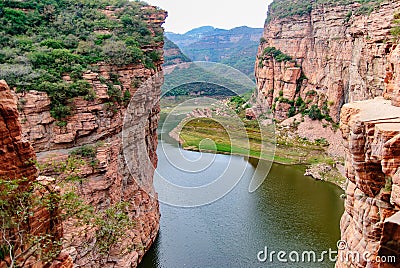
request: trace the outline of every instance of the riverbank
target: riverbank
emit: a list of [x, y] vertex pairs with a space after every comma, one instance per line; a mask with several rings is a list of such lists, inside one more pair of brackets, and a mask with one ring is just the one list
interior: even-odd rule
[[170, 132], [170, 136], [179, 142], [185, 150], [208, 152], [223, 154], [228, 154], [251, 157], [266, 160], [285, 165], [302, 165], [310, 167], [305, 174], [319, 180], [330, 182], [343, 188], [346, 180], [340, 171], [343, 164], [343, 159], [333, 157], [327, 154], [328, 143], [323, 139], [312, 141], [294, 135], [290, 137], [281, 134], [288, 131], [282, 131], [280, 126], [275, 127], [275, 125], [260, 126], [258, 122], [242, 118], [238, 121], [234, 116], [214, 116], [210, 117], [189, 117], [183, 120], [175, 129]]

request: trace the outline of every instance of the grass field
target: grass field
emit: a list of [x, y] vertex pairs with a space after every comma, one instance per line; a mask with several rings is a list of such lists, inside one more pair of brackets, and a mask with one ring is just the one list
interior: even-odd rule
[[[292, 130], [279, 128], [275, 130], [275, 123], [267, 126], [260, 126], [258, 121], [246, 120], [244, 110], [240, 110], [238, 114], [234, 112], [230, 114], [222, 116], [213, 115], [213, 118], [184, 117], [195, 109], [204, 108], [221, 107], [221, 104], [206, 99], [185, 97], [176, 99], [164, 99], [161, 103], [162, 110], [161, 117], [161, 126], [168, 115], [179, 115], [180, 119], [167, 131], [172, 131], [174, 139], [179, 139], [183, 148], [187, 150], [209, 152], [245, 156], [272, 161], [282, 164], [291, 165], [308, 165], [317, 166], [322, 163], [334, 167], [337, 160], [343, 162], [339, 159], [332, 159], [326, 152], [327, 143], [315, 142], [297, 137], [293, 137]], [[334, 183], [340, 186], [344, 183], [345, 179], [339, 173], [335, 167], [331, 171], [323, 175], [324, 180]], [[172, 130], [177, 124], [178, 126]]]
[[184, 120], [181, 124], [180, 138], [183, 142], [182, 146], [186, 149], [202, 151], [214, 151], [214, 152], [248, 156], [268, 160], [284, 164], [309, 164], [325, 162], [331, 162], [324, 152], [324, 146], [300, 139], [294, 139], [289, 142], [281, 139], [275, 136], [275, 129], [273, 125], [266, 127], [260, 127], [257, 121], [244, 120], [240, 121], [230, 117], [217, 117], [215, 118], [193, 118]]

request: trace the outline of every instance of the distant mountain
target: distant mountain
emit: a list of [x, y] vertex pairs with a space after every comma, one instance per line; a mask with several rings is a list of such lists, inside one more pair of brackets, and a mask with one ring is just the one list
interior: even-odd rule
[[233, 67], [241, 71], [250, 77], [254, 77], [254, 64], [258, 48], [260, 38], [262, 37], [263, 29], [261, 28], [250, 28], [245, 26], [236, 28], [229, 30], [220, 29], [209, 26], [199, 27], [184, 34], [177, 34], [169, 32], [165, 33], [166, 37], [179, 46], [183, 53], [187, 55], [192, 61], [206, 61], [223, 63]]
[[165, 36], [164, 41], [164, 66], [167, 66], [180, 64], [184, 63], [189, 62], [191, 61], [189, 57], [188, 57], [184, 54], [183, 53], [178, 46], [167, 38]]

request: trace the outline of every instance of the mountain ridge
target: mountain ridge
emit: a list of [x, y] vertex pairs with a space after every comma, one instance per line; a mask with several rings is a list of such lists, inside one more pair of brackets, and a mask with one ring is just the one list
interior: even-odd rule
[[165, 36], [179, 47], [183, 54], [187, 55], [192, 61], [204, 61], [221, 63], [226, 64], [239, 70], [247, 75], [252, 77], [254, 73], [254, 61], [256, 57], [259, 41], [262, 36], [263, 28], [253, 28], [245, 26], [236, 27], [230, 30], [215, 28], [211, 26], [203, 26], [191, 30], [184, 34], [178, 34], [166, 31]]

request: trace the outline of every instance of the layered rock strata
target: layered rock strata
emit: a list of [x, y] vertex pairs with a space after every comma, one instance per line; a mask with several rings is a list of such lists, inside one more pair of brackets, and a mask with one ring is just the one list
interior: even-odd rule
[[[348, 104], [343, 107], [341, 115], [341, 128], [344, 140], [346, 155], [346, 174], [349, 180], [346, 192], [345, 212], [341, 222], [342, 240], [347, 243], [347, 247], [339, 255], [337, 267], [398, 267], [400, 263], [400, 247], [398, 240], [400, 233], [400, 176], [400, 107], [391, 106], [391, 101], [381, 98]], [[386, 258], [389, 263], [378, 263]], [[351, 257], [353, 253], [358, 254], [359, 258]], [[367, 253], [371, 255], [367, 258], [362, 257]]]
[[[116, 66], [99, 63], [96, 67], [98, 71], [89, 71], [83, 74], [83, 78], [91, 84], [96, 96], [92, 101], [80, 97], [72, 99], [70, 106], [74, 108], [72, 114], [58, 123], [50, 114], [50, 100], [46, 93], [34, 91], [17, 94], [18, 103], [24, 137], [30, 140], [37, 154], [40, 164], [66, 160], [72, 151], [87, 145], [96, 147], [95, 158], [87, 167], [81, 168], [80, 174], [84, 179], [78, 189], [79, 196], [99, 211], [103, 211], [122, 202], [128, 203], [128, 214], [131, 221], [131, 226], [121, 243], [114, 245], [106, 258], [100, 254], [90, 252], [82, 245], [95, 242], [94, 234], [86, 234], [84, 238], [75, 236], [79, 230], [71, 223], [64, 223], [64, 236], [68, 239], [77, 239], [72, 245], [65, 249], [73, 258], [75, 267], [136, 267], [157, 237], [160, 217], [159, 206], [152, 182], [154, 169], [157, 165], [157, 131], [160, 109], [158, 101], [163, 80], [162, 68], [163, 58], [155, 63], [155, 69], [146, 68], [143, 64]], [[109, 86], [104, 82], [117, 79], [118, 83], [113, 85], [125, 96], [127, 91], [131, 97], [130, 109], [127, 102], [115, 102], [108, 94]], [[155, 14], [155, 8], [150, 7], [152, 16], [146, 21], [161, 28], [167, 14], [162, 11]], [[148, 52], [153, 51], [162, 55], [163, 42], [142, 49]], [[140, 126], [134, 132], [125, 130], [133, 125]], [[148, 80], [147, 85], [144, 93], [142, 85]], [[70, 81], [69, 75], [65, 75], [63, 80]], [[124, 126], [124, 118], [129, 118], [128, 123]]]
[[[369, 14], [357, 12], [362, 4], [356, 2], [344, 5], [338, 4], [334, 1], [322, 4], [317, 4], [311, 1], [313, 7], [309, 13], [281, 18], [274, 18], [265, 25], [264, 36], [258, 52], [258, 59], [256, 65], [256, 73], [259, 96], [268, 100], [269, 106], [273, 108], [276, 119], [282, 120], [286, 119], [292, 106], [298, 110], [294, 103], [300, 96], [308, 107], [316, 105], [327, 113], [334, 121], [338, 122], [341, 107], [344, 103], [369, 99], [383, 95], [388, 63], [390, 59], [390, 53], [396, 48], [393, 37], [390, 32], [393, 26], [394, 14], [400, 7], [400, 1], [384, 1]], [[294, 60], [279, 60], [265, 55], [264, 50], [269, 47], [274, 47]], [[394, 66], [389, 68], [398, 68]]]
[[[0, 84], [0, 135], [2, 138], [0, 141], [0, 179], [7, 181], [14, 181], [18, 183], [18, 187], [17, 191], [26, 192], [30, 191], [32, 185], [35, 181], [43, 183], [46, 178], [38, 177], [38, 172], [35, 164], [36, 156], [33, 148], [29, 142], [22, 137], [22, 129], [19, 120], [19, 115], [15, 98], [5, 81], [1, 79]], [[0, 232], [2, 239], [2, 243], [9, 241], [14, 248], [12, 256], [14, 260], [14, 265], [20, 266], [23, 262], [25, 267], [49, 267], [50, 263], [42, 263], [40, 252], [33, 252], [33, 255], [28, 249], [30, 248], [28, 236], [39, 237], [47, 235], [54, 241], [60, 241], [62, 236], [62, 225], [57, 214], [57, 209], [51, 211], [43, 206], [32, 206], [26, 208], [31, 211], [29, 218], [24, 222], [23, 231], [17, 229], [9, 230], [1, 229]], [[66, 254], [60, 254], [51, 265], [51, 267], [57, 267], [72, 268], [72, 260], [70, 256]], [[5, 261], [0, 260], [0, 267], [7, 267], [12, 261], [11, 256], [5, 255]], [[37, 191], [33, 194], [40, 200], [45, 196], [51, 193], [47, 191]], [[17, 241], [14, 237], [19, 234]], [[5, 225], [1, 227], [10, 228]], [[5, 219], [6, 222], [10, 219]]]

